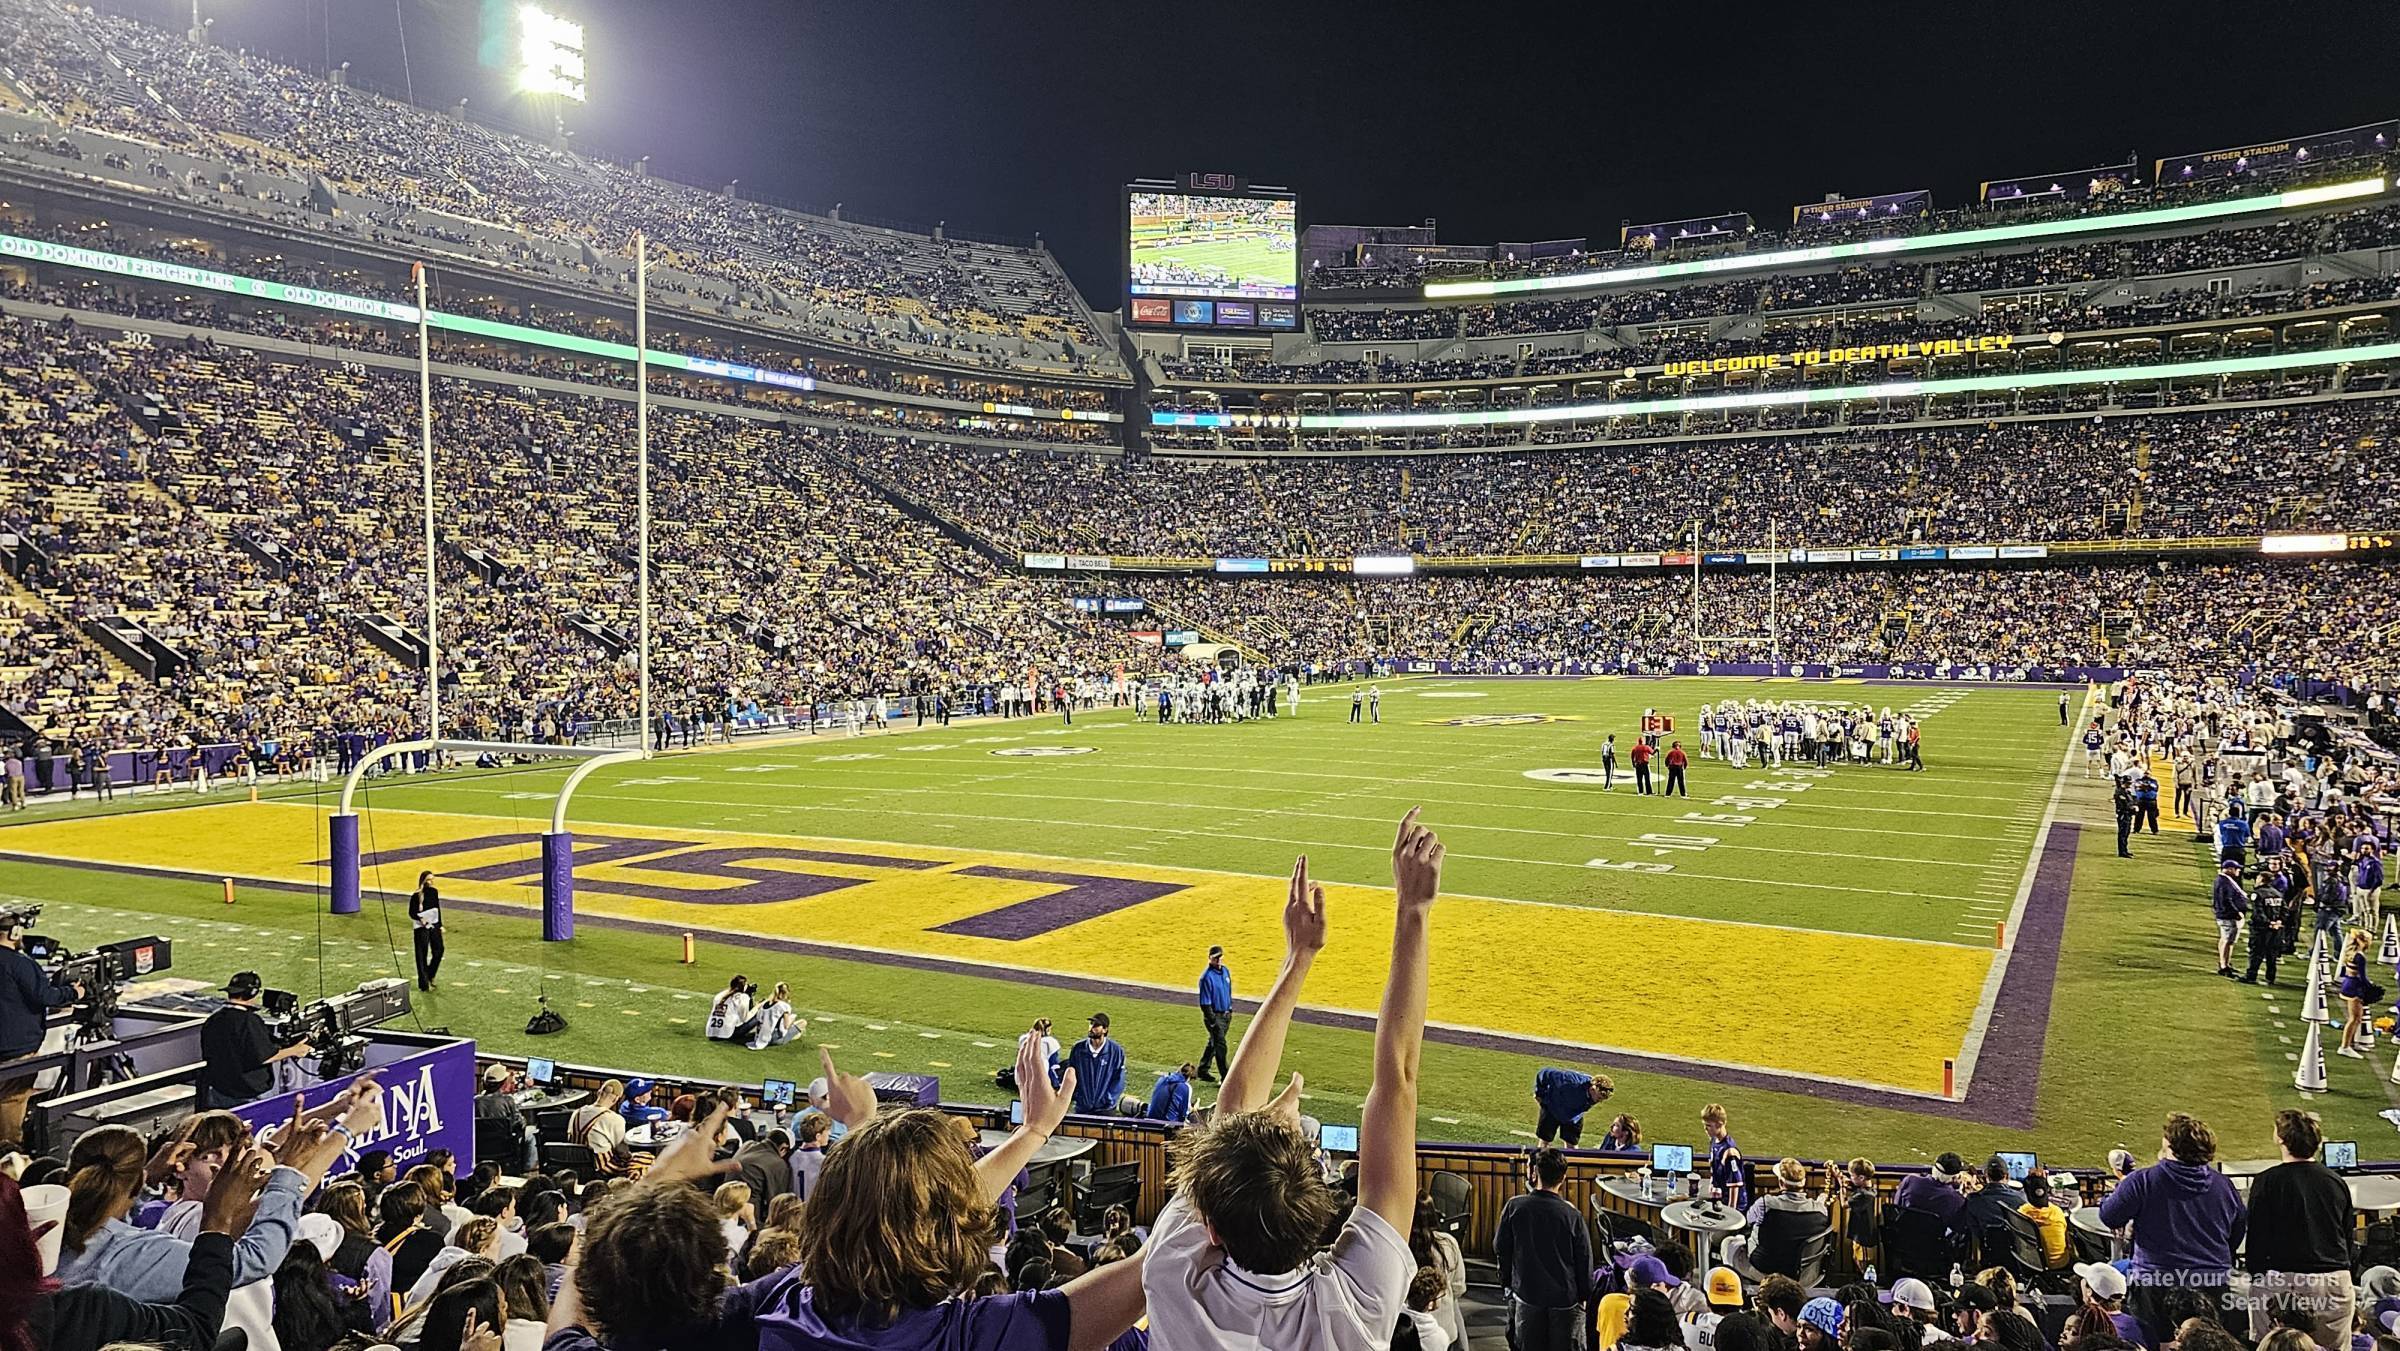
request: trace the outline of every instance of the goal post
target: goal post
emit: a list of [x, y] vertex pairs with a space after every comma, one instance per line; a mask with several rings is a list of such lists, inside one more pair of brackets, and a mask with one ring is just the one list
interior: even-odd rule
[[364, 754], [346, 776], [336, 813], [329, 820], [331, 880], [330, 912], [337, 915], [356, 914], [362, 909], [360, 823], [354, 807], [355, 793], [368, 774], [380, 764], [418, 754], [492, 755], [512, 759], [549, 759], [579, 761], [561, 785], [553, 806], [549, 830], [541, 834], [542, 938], [546, 941], [567, 941], [574, 933], [573, 839], [566, 822], [571, 798], [584, 779], [601, 767], [644, 760], [647, 750], [565, 746], [523, 743], [428, 739], [387, 744]]
[[1778, 571], [1782, 558], [1775, 522], [1769, 522], [1769, 544], [1766, 552], [1768, 595], [1765, 633], [1710, 633], [1704, 630], [1701, 611], [1702, 575], [1705, 553], [1700, 520], [1694, 519], [1690, 527], [1690, 558], [1692, 570], [1690, 588], [1690, 634], [1697, 660], [1706, 662], [1709, 647], [1714, 644], [1765, 643], [1770, 664], [1779, 664], [1780, 651], [1779, 634]]
[[440, 608], [432, 366], [430, 351], [430, 271], [422, 260], [411, 266], [417, 301], [419, 435], [425, 611], [425, 732], [421, 739], [390, 743], [364, 753], [345, 777], [338, 810], [328, 821], [332, 914], [356, 914], [362, 909], [360, 821], [353, 804], [359, 786], [377, 766], [416, 754], [490, 755], [513, 761], [550, 759], [580, 761], [561, 784], [548, 830], [541, 835], [544, 941], [565, 941], [573, 936], [573, 842], [565, 821], [573, 792], [597, 768], [650, 758], [654, 715], [651, 684], [652, 615], [650, 530], [646, 232], [633, 236], [635, 271], [633, 366], [636, 427], [634, 444], [639, 726], [635, 747], [627, 749], [448, 739], [442, 738]]

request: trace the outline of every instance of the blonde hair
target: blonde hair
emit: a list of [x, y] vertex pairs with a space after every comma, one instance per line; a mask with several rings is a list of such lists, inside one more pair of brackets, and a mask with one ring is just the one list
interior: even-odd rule
[[473, 1254], [488, 1256], [487, 1248], [495, 1248], [500, 1230], [497, 1218], [480, 1216], [461, 1225], [452, 1237], [451, 1245]]
[[1786, 1157], [1776, 1164], [1772, 1175], [1786, 1190], [1797, 1191], [1805, 1189], [1808, 1178], [1808, 1171], [1796, 1158]]
[[736, 1216], [751, 1200], [752, 1192], [748, 1184], [738, 1181], [729, 1181], [717, 1187], [712, 1196], [720, 1216], [728, 1218]]

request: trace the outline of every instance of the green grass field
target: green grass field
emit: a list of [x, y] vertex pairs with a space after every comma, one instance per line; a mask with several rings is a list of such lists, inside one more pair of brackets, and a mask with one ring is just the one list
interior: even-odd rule
[[[1069, 1030], [1105, 1006], [1134, 1063], [1129, 1090], [1201, 1048], [1189, 991], [1210, 942], [1225, 943], [1241, 996], [1262, 994], [1280, 950], [1274, 915], [1295, 853], [1334, 891], [1335, 934], [1291, 1043], [1320, 1117], [1353, 1119], [1368, 1065], [1367, 1019], [1382, 972], [1391, 823], [1416, 804], [1450, 847], [1437, 947], [1423, 1130], [1428, 1138], [1509, 1140], [1530, 1129], [1529, 1076], [1546, 1062], [1606, 1067], [1653, 1140], [1694, 1140], [1702, 1103], [1724, 1101], [1749, 1152], [1917, 1159], [1945, 1149], [2033, 1148], [2074, 1165], [2119, 1144], [2147, 1153], [2164, 1111], [2193, 1108], [2215, 1120], [2232, 1156], [2264, 1152], [2269, 1111], [2289, 1101], [2297, 999], [2214, 980], [2201, 847], [2164, 836], [2121, 862], [2066, 751], [2054, 691], [1689, 680], [1667, 682], [1402, 680], [1384, 685], [1383, 725], [1348, 726], [1346, 692], [1307, 690], [1299, 718], [1249, 725], [1157, 728], [1116, 709], [1080, 716], [1072, 730], [1044, 718], [679, 754], [594, 776], [575, 799], [578, 839], [605, 852], [578, 867], [580, 933], [566, 945], [535, 940], [529, 833], [544, 827], [557, 770], [385, 779], [366, 794], [366, 850], [413, 857], [368, 866], [367, 886], [396, 896], [424, 865], [440, 872], [452, 905], [450, 965], [419, 1016], [508, 1050], [584, 1064], [741, 1078], [808, 1077], [818, 1043], [863, 1068], [931, 1068], [954, 1100], [999, 1100], [988, 1075], [1034, 1015]], [[407, 967], [405, 924], [376, 900], [358, 917], [321, 914], [324, 794], [271, 788], [262, 803], [150, 799], [75, 818], [45, 807], [0, 830], [0, 891], [51, 903], [44, 927], [77, 942], [159, 931], [177, 939], [177, 974], [215, 980], [243, 966], [308, 995]], [[1643, 706], [1691, 720], [1700, 702], [1728, 698], [1860, 700], [1924, 710], [1926, 773], [1845, 764], [1822, 775], [1694, 763], [1688, 800], [1529, 777], [1528, 770], [1597, 768], [1603, 734], [1627, 746]], [[706, 997], [733, 971], [791, 982], [811, 1028], [801, 1045], [753, 1054], [699, 1038]], [[2383, 1158], [2388, 1060], [2332, 1062], [2333, 1091], [2313, 1100], [2334, 1133]], [[549, 992], [574, 1025], [550, 1040], [520, 1034], [536, 990]], [[1959, 1101], [1940, 1097], [1941, 1059], [1973, 1073]], [[2067, 831], [2034, 882], [2054, 798]], [[702, 935], [697, 964], [678, 964], [680, 930]], [[244, 885], [228, 909], [221, 875], [297, 888]], [[2013, 926], [2004, 964], [1993, 924]]]
[[1222, 269], [1238, 285], [1251, 282], [1287, 287], [1294, 286], [1296, 254], [1289, 248], [1278, 249], [1264, 239], [1214, 242], [1163, 237], [1134, 240], [1131, 255], [1133, 263]]

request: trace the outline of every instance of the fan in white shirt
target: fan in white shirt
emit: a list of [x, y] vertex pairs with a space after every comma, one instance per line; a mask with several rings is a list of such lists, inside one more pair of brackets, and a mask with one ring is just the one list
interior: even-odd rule
[[1393, 855], [1397, 902], [1391, 964], [1376, 1026], [1373, 1078], [1361, 1123], [1358, 1203], [1329, 1250], [1317, 1245], [1334, 1205], [1297, 1114], [1302, 1077], [1295, 1073], [1282, 1093], [1270, 1099], [1294, 1008], [1327, 932], [1323, 887], [1310, 883], [1305, 856], [1296, 862], [1284, 915], [1287, 958], [1230, 1064], [1208, 1126], [1187, 1134], [1176, 1170], [1176, 1195], [1160, 1213], [1142, 1257], [1153, 1351], [1386, 1351], [1419, 1269], [1404, 1235], [1415, 1215], [1417, 1080], [1427, 994], [1429, 913], [1439, 884], [1443, 847], [1412, 810], [1401, 824]]
[[753, 987], [746, 977], [738, 974], [732, 977], [727, 988], [714, 998], [705, 1026], [705, 1034], [708, 1039], [720, 1041], [735, 1040], [750, 1019], [752, 1004], [751, 992]]

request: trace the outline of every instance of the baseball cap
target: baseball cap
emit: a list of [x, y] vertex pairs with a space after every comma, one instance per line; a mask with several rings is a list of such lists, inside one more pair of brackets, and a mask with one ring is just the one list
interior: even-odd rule
[[1221, 957], [1224, 953], [1224, 948], [1220, 945], [1213, 945], [1209, 948], [1208, 955], [1212, 958]]
[[1961, 1156], [1954, 1152], [1943, 1152], [1937, 1156], [1934, 1162], [1934, 1168], [1937, 1173], [1947, 1176], [1954, 1176], [1965, 1172], [1965, 1165]]
[[1821, 1296], [1809, 1300], [1803, 1307], [1799, 1315], [1799, 1321], [1815, 1326], [1830, 1338], [1838, 1339], [1841, 1331], [1843, 1309], [1836, 1301], [1828, 1297]]
[[330, 1260], [343, 1241], [344, 1233], [338, 1221], [323, 1213], [311, 1213], [300, 1217], [297, 1226], [298, 1236], [315, 1246], [322, 1260]]
[[1911, 1276], [1895, 1282], [1890, 1289], [1893, 1304], [1931, 1313], [1938, 1308], [1932, 1289], [1922, 1280]]
[[830, 1087], [829, 1082], [826, 1078], [821, 1076], [810, 1081], [806, 1088], [807, 1096], [813, 1100], [823, 1099], [829, 1096]]
[[626, 1095], [628, 1099], [637, 1098], [652, 1091], [655, 1085], [653, 1080], [646, 1078], [634, 1078], [627, 1081], [626, 1086]]
[[1706, 1277], [1705, 1289], [1708, 1302], [1714, 1305], [1740, 1305], [1744, 1299], [1739, 1275], [1729, 1268], [1718, 1266], [1710, 1269]]
[[2128, 1283], [2124, 1273], [2108, 1263], [2078, 1263], [2073, 1269], [2097, 1297], [2104, 1300], [2121, 1298], [2127, 1293]]
[[1089, 1017], [1088, 1023], [1106, 1029], [1111, 1026], [1109, 1016], [1104, 1012], [1097, 1012]]
[[504, 1064], [494, 1063], [485, 1069], [482, 1076], [485, 1082], [495, 1084], [504, 1082], [510, 1072]]
[[1671, 1289], [1680, 1287], [1683, 1283], [1670, 1273], [1661, 1260], [1654, 1255], [1644, 1254], [1635, 1258], [1628, 1269], [1629, 1282]]
[[254, 997], [264, 990], [263, 980], [256, 971], [243, 971], [235, 974], [224, 988], [226, 993], [233, 998], [242, 999]]
[[1997, 1298], [1989, 1288], [1979, 1284], [1969, 1283], [1955, 1292], [1954, 1301], [1957, 1308], [1977, 1312], [1993, 1312], [1999, 1307]]

